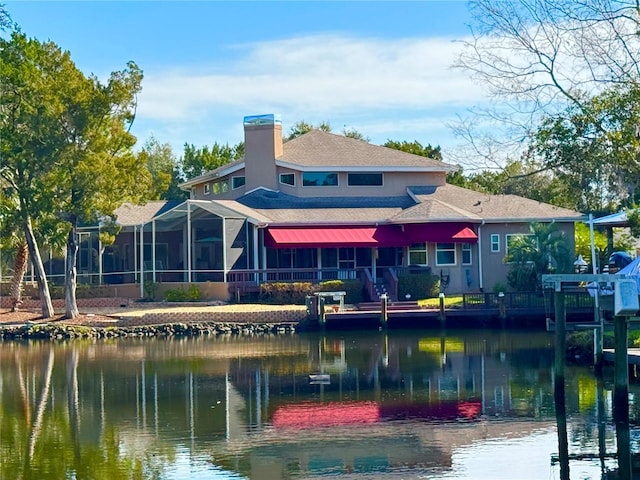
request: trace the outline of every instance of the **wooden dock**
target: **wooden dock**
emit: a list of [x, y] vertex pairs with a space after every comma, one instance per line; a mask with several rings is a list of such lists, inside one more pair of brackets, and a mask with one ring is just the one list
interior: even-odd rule
[[[391, 328], [481, 328], [496, 327], [546, 329], [548, 314], [544, 309], [534, 308], [512, 309], [508, 310], [502, 314], [499, 308], [468, 309], [462, 308], [447, 308], [442, 312], [436, 308], [421, 308], [416, 305], [409, 305], [404, 302], [397, 302], [403, 305], [391, 304], [387, 307], [385, 323], [382, 319], [382, 311], [379, 305], [370, 305], [364, 308], [355, 310], [329, 311], [325, 312], [325, 327], [329, 329], [350, 329], [377, 328], [381, 326]], [[593, 316], [593, 311], [588, 309], [573, 312], [572, 318], [577, 322], [584, 323]]]
[[[629, 365], [640, 365], [640, 348], [628, 348], [627, 356]], [[613, 349], [603, 349], [603, 358], [605, 362], [612, 363], [614, 362], [615, 350]]]

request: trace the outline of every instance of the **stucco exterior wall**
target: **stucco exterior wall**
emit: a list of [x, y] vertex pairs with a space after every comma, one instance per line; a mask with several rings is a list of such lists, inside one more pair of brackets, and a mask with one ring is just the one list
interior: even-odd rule
[[374, 187], [354, 186], [348, 186], [348, 172], [338, 172], [338, 186], [314, 187], [306, 187], [302, 185], [302, 172], [279, 167], [278, 176], [283, 173], [295, 173], [295, 186], [278, 183], [278, 189], [284, 193], [300, 197], [352, 196], [359, 197], [381, 197], [406, 195], [408, 186], [437, 186], [444, 185], [446, 181], [446, 174], [441, 172], [383, 172], [383, 185]]
[[[507, 284], [507, 276], [510, 266], [503, 261], [506, 254], [507, 235], [512, 234], [530, 234], [529, 223], [486, 223], [478, 228], [479, 240], [482, 256], [483, 283], [484, 291], [491, 292], [497, 284]], [[560, 230], [564, 232], [568, 243], [569, 251], [574, 252], [575, 248], [574, 223], [558, 223]], [[500, 249], [496, 252], [491, 252], [491, 238], [492, 234], [498, 234], [500, 241]]]

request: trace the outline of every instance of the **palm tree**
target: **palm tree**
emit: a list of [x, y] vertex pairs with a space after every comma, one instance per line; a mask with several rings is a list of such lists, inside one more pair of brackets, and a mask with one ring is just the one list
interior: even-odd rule
[[508, 246], [508, 252], [504, 260], [512, 265], [508, 274], [508, 282], [510, 286], [519, 291], [535, 291], [541, 289], [542, 284], [541, 280], [543, 274], [558, 273], [572, 273], [573, 255], [569, 248], [569, 242], [564, 232], [559, 229], [556, 223], [531, 223], [529, 227], [530, 233], [511, 237]]

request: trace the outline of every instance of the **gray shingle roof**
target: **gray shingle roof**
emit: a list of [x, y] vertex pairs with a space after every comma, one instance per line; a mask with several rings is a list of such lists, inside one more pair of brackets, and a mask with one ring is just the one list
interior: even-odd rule
[[312, 130], [307, 133], [287, 142], [283, 146], [283, 154], [278, 160], [304, 167], [327, 167], [332, 166], [355, 167], [381, 167], [430, 169], [440, 171], [448, 171], [454, 168], [450, 165], [440, 161], [365, 142], [355, 139], [318, 130]]
[[176, 206], [182, 202], [178, 201], [170, 201], [162, 200], [160, 201], [150, 201], [143, 205], [137, 205], [130, 203], [125, 203], [123, 204], [115, 210], [116, 220], [117, 223], [122, 226], [129, 226], [140, 225], [149, 222], [156, 216]]
[[[561, 220], [580, 220], [585, 217], [578, 212], [513, 195], [491, 195], [451, 185], [434, 187], [408, 187], [411, 195], [386, 197], [297, 197], [264, 189], [255, 190], [237, 200], [222, 200], [214, 202], [261, 223], [298, 224], [328, 224], [332, 223], [357, 224], [432, 222], [463, 221], [477, 223], [482, 221], [493, 222], [519, 222]], [[180, 202], [152, 201], [144, 205], [124, 204], [116, 210], [118, 224], [125, 226], [140, 225], [176, 206]]]
[[297, 197], [280, 192], [263, 189], [257, 189], [236, 200], [242, 204], [255, 209], [306, 209], [341, 208], [399, 208], [401, 209], [408, 208], [416, 203], [407, 195], [401, 196], [379, 197], [357, 197], [347, 196], [333, 197], [329, 196], [325, 197]]
[[487, 221], [503, 221], [514, 220], [527, 221], [536, 219], [541, 220], [550, 220], [571, 219], [578, 220], [584, 218], [581, 213], [568, 209], [514, 195], [492, 195], [448, 184], [437, 188], [429, 187], [410, 187], [409, 189], [421, 204], [428, 202], [437, 202], [467, 213], [470, 219], [474, 218]]

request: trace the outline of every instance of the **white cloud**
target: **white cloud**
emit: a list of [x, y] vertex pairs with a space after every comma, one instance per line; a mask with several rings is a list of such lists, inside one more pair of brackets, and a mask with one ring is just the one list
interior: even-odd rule
[[[477, 103], [484, 97], [481, 88], [463, 72], [449, 68], [458, 54], [460, 45], [447, 38], [409, 38], [393, 40], [326, 34], [233, 46], [236, 57], [231, 63], [216, 63], [214, 58], [210, 65], [186, 68], [176, 64], [171, 70], [146, 72], [138, 109], [138, 122], [144, 123], [145, 131], [169, 132], [180, 133], [191, 132], [198, 135], [206, 128], [211, 141], [226, 141], [215, 136], [222, 127], [227, 135], [241, 134], [241, 116], [261, 113], [281, 112], [285, 125], [303, 119], [310, 121], [329, 121], [337, 132], [343, 129], [342, 121], [372, 138], [376, 135], [404, 139], [400, 134], [409, 123], [435, 124], [441, 116], [451, 117], [451, 111]], [[221, 126], [223, 121], [233, 121], [235, 125]], [[191, 139], [184, 138], [175, 142], [181, 144]], [[386, 133], [381, 131], [382, 126], [391, 128]]]

